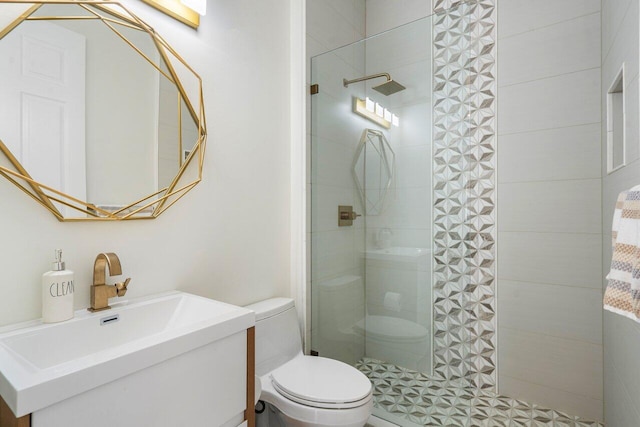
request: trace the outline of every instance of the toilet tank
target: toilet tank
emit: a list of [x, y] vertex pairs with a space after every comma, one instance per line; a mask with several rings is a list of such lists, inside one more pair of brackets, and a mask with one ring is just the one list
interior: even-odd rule
[[314, 290], [317, 294], [317, 306], [314, 306], [314, 310], [317, 311], [319, 331], [321, 335], [335, 339], [346, 331], [350, 331], [354, 324], [364, 318], [365, 314], [365, 298], [364, 287], [362, 277], [353, 275], [346, 275], [318, 282]]
[[262, 376], [290, 360], [302, 351], [302, 341], [294, 301], [289, 298], [274, 298], [246, 306], [246, 308], [254, 311], [256, 315], [255, 334], [256, 375]]

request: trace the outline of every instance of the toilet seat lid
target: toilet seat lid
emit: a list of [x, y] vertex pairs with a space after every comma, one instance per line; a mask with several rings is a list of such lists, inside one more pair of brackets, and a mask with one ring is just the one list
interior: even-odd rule
[[274, 388], [282, 395], [296, 402], [309, 406], [321, 408], [350, 408], [362, 405], [364, 400], [370, 397], [372, 389], [371, 383], [367, 377], [355, 368], [344, 363], [331, 359], [309, 356], [298, 356], [273, 371], [271, 377]]

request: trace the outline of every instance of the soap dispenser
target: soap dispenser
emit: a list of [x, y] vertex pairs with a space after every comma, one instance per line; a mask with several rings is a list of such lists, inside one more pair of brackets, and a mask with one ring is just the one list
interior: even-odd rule
[[44, 323], [52, 323], [64, 321], [73, 318], [74, 314], [74, 275], [73, 271], [65, 270], [65, 264], [62, 260], [62, 250], [58, 249], [55, 252], [55, 260], [53, 264], [53, 270], [43, 274], [42, 279], [42, 319]]

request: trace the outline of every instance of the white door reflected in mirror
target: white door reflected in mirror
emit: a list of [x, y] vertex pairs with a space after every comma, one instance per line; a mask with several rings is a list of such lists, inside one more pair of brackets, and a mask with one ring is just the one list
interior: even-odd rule
[[[34, 179], [80, 199], [86, 199], [85, 134], [85, 37], [58, 25], [42, 22], [28, 28], [20, 26], [6, 36], [0, 44], [0, 58], [7, 58], [0, 67], [0, 80], [7, 83], [0, 86], [0, 128], [7, 146]], [[57, 202], [56, 207], [65, 215], [73, 214], [69, 208]]]

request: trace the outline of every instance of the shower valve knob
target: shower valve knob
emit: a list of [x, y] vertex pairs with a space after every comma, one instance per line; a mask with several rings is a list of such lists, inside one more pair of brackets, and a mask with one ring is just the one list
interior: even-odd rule
[[353, 220], [363, 215], [358, 214], [354, 211], [352, 206], [346, 206], [340, 205], [338, 211], [338, 226], [349, 226], [353, 225]]
[[345, 220], [354, 220], [358, 217], [363, 216], [354, 212], [341, 212], [340, 215], [340, 219]]

